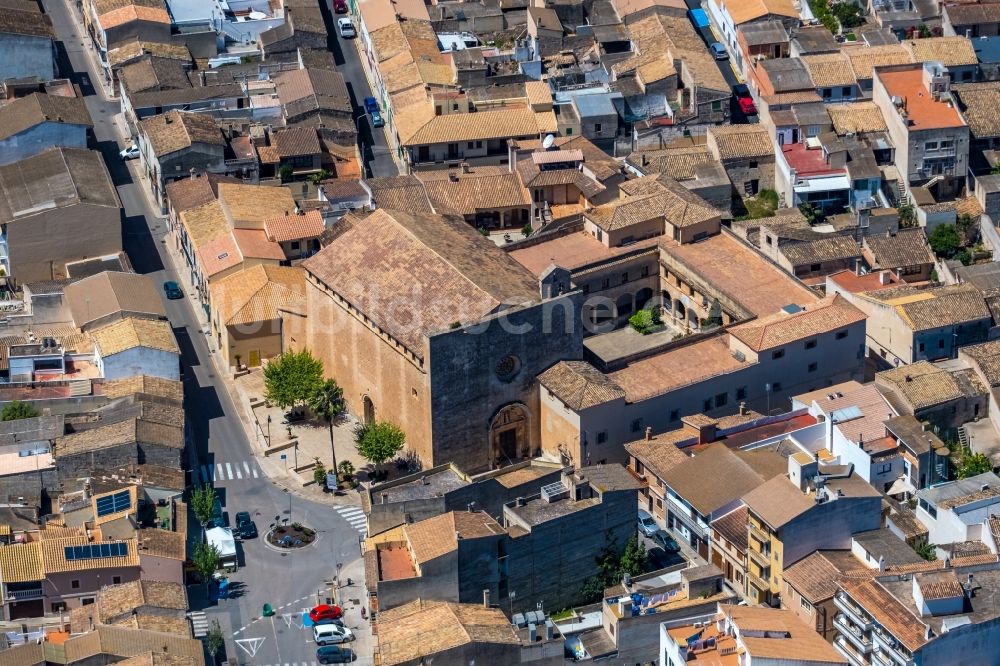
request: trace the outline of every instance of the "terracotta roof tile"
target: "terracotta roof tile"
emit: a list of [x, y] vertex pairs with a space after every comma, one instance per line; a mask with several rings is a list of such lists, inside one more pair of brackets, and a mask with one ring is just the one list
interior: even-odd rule
[[211, 285], [213, 306], [218, 310], [221, 320], [227, 325], [249, 324], [279, 319], [278, 308], [301, 309], [305, 304], [305, 271], [301, 268], [258, 264], [227, 276]]
[[942, 36], [909, 40], [902, 42], [903, 46], [909, 50], [915, 62], [927, 62], [934, 61], [939, 62], [946, 67], [966, 65], [976, 65], [979, 61], [970, 40], [963, 36]]
[[[710, 445], [695, 456], [672, 468], [663, 477], [664, 482], [703, 516], [708, 516], [731, 502], [752, 492], [768, 481], [741, 456], [731, 450], [722, 442]], [[764, 454], [777, 460], [781, 458], [779, 454], [766, 450]], [[782, 475], [777, 478], [786, 480]]]
[[380, 208], [401, 210], [408, 213], [433, 212], [431, 205], [422, 182], [414, 176], [402, 176], [370, 179], [365, 181], [371, 191], [376, 206]]
[[708, 131], [708, 146], [721, 160], [774, 156], [774, 149], [767, 128], [761, 125], [734, 125], [730, 126], [711, 126]]
[[884, 269], [895, 269], [934, 263], [934, 256], [929, 246], [923, 229], [904, 229], [891, 236], [873, 235], [866, 236], [863, 240], [864, 245], [876, 262], [873, 268]]
[[155, 155], [159, 158], [189, 147], [196, 143], [200, 143], [217, 146], [225, 146], [225, 140], [213, 117], [207, 114], [172, 110], [164, 114], [149, 117], [140, 121], [140, 131], [146, 136]]
[[92, 127], [93, 123], [82, 98], [68, 97], [38, 93], [33, 93], [24, 97], [13, 100], [0, 107], [0, 140], [5, 140], [40, 124], [46, 122], [54, 122]]
[[865, 320], [865, 314], [841, 296], [835, 294], [792, 314], [781, 312], [740, 324], [729, 329], [730, 334], [743, 342], [756, 352], [786, 345], [795, 341], [837, 330]]
[[325, 223], [319, 210], [313, 210], [300, 215], [284, 215], [266, 219], [264, 225], [267, 236], [272, 242], [285, 242], [319, 237], [325, 229]]
[[530, 199], [527, 191], [520, 183], [516, 174], [512, 173], [494, 175], [474, 176], [459, 174], [455, 176], [456, 180], [444, 179], [436, 179], [423, 183], [428, 196], [436, 212], [466, 215], [474, 215], [478, 211], [489, 211], [515, 207], [526, 207], [530, 205]]
[[99, 16], [100, 25], [105, 31], [134, 21], [143, 21], [170, 25], [171, 21], [166, 9], [130, 5], [120, 8]]
[[[134, 567], [138, 568], [139, 564], [135, 538], [118, 541], [127, 547], [127, 554], [123, 556], [104, 557], [89, 559], [66, 559], [65, 548], [69, 546], [85, 546], [92, 542], [85, 536], [42, 540], [41, 544], [45, 570], [47, 574], [74, 571], [80, 571], [99, 568], [111, 568]], [[109, 543], [104, 540], [103, 544]]]
[[626, 451], [659, 478], [661, 478], [672, 469], [688, 459], [688, 455], [678, 448], [677, 443], [691, 438], [690, 434], [681, 429], [655, 436], [650, 439], [641, 439], [625, 444]]
[[913, 63], [913, 57], [909, 50], [900, 44], [893, 44], [868, 47], [854, 47], [846, 50], [846, 54], [857, 79], [861, 80], [872, 79], [875, 67]]
[[484, 512], [452, 511], [444, 514], [404, 526], [404, 531], [415, 561], [422, 565], [443, 555], [458, 550], [458, 539], [470, 539], [493, 536], [499, 536], [505, 533], [503, 528], [494, 519]]
[[261, 229], [265, 220], [279, 215], [288, 214], [295, 210], [295, 202], [288, 187], [277, 187], [240, 184], [220, 183], [218, 187], [219, 201], [233, 226], [246, 226]]
[[711, 523], [711, 527], [715, 530], [738, 550], [742, 552], [748, 548], [748, 510], [745, 504], [741, 506], [718, 518]]
[[972, 285], [956, 285], [928, 288], [911, 287], [906, 285], [860, 294], [865, 298], [894, 307], [899, 317], [914, 330], [924, 330], [990, 318], [990, 312], [980, 292]]
[[866, 580], [864, 581], [842, 581], [841, 586], [850, 597], [870, 614], [893, 636], [902, 643], [904, 647], [912, 653], [927, 642], [924, 632], [925, 625], [905, 606], [876, 580]]
[[279, 158], [291, 157], [319, 155], [321, 151], [320, 143], [315, 129], [308, 127], [295, 128], [280, 130], [271, 135], [271, 142]]
[[757, 20], [772, 15], [789, 17], [797, 19], [799, 15], [791, 0], [745, 0], [729, 6], [729, 13], [735, 25]]
[[239, 265], [243, 262], [244, 258], [237, 243], [233, 230], [228, 230], [213, 239], [196, 248], [196, 255], [202, 272], [209, 279], [222, 272]]
[[105, 358], [129, 349], [140, 347], [180, 354], [170, 323], [164, 320], [154, 320], [129, 317], [94, 330], [90, 333], [101, 354]]
[[948, 372], [926, 361], [918, 362], [878, 373], [875, 380], [880, 384], [889, 387], [904, 397], [914, 411], [956, 399], [964, 395], [954, 377]]
[[626, 392], [606, 375], [584, 361], [563, 361], [556, 364], [538, 376], [539, 383], [561, 400], [572, 410], [582, 410], [597, 405], [624, 398]]
[[45, 574], [42, 556], [41, 542], [35, 542], [19, 544], [0, 545], [0, 580], [4, 583], [17, 583], [39, 581], [45, 579]]
[[431, 117], [428, 122], [408, 136], [399, 135], [404, 146], [411, 146], [461, 141], [502, 139], [535, 136], [539, 135], [539, 128], [535, 115], [528, 107], [485, 111], [474, 113], [457, 113]]
[[834, 129], [838, 135], [880, 132], [885, 132], [887, 128], [885, 121], [880, 109], [872, 102], [865, 101], [830, 105], [826, 109], [831, 119]]
[[835, 87], [856, 85], [857, 81], [847, 56], [840, 52], [835, 53], [807, 55], [801, 56], [801, 60], [806, 67], [816, 87]]

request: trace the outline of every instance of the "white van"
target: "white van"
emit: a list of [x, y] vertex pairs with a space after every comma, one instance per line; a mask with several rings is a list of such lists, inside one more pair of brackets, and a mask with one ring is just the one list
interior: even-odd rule
[[326, 624], [314, 626], [314, 640], [317, 645], [323, 645], [338, 644], [353, 641], [355, 637], [349, 628], [334, 624]]

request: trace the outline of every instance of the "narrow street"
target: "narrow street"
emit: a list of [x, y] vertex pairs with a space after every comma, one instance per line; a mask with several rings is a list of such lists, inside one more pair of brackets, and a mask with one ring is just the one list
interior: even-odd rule
[[[307, 629], [302, 629], [300, 612], [329, 597], [338, 562], [343, 564], [343, 581], [350, 574], [358, 581], [340, 591], [341, 598], [363, 599], [358, 532], [342, 515], [328, 505], [313, 502], [289, 493], [269, 480], [255, 458], [247, 432], [211, 357], [210, 341], [201, 328], [191, 293], [181, 300], [168, 300], [160, 293], [181, 350], [184, 371], [185, 409], [193, 440], [192, 483], [199, 483], [201, 465], [219, 470], [214, 483], [230, 519], [238, 511], [250, 511], [262, 536], [240, 547], [241, 568], [233, 577], [234, 597], [206, 607], [202, 586], [189, 588], [192, 610], [205, 610], [209, 620], [218, 620], [227, 636], [227, 654], [243, 664], [313, 663], [316, 651]], [[94, 123], [95, 148], [102, 153], [122, 203], [122, 234], [125, 249], [136, 272], [148, 275], [158, 284], [170, 279], [184, 284], [167, 250], [166, 224], [153, 207], [136, 170], [139, 161], [123, 163], [117, 155], [125, 141], [113, 119], [120, 108], [116, 100], [107, 101], [91, 84], [99, 75], [76, 9], [67, 0], [44, 0], [60, 40], [59, 61], [62, 74], [80, 86]], [[318, 537], [314, 544], [293, 553], [266, 547], [263, 536], [273, 522], [290, 518], [316, 530]], [[344, 616], [348, 626], [361, 625], [360, 605], [351, 605]], [[252, 657], [236, 640], [261, 638]], [[258, 621], [264, 602], [278, 610], [277, 617]], [[190, 531], [196, 541], [200, 527]]]

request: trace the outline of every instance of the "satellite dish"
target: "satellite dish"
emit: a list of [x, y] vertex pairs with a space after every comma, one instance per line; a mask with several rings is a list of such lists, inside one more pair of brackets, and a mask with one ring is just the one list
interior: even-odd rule
[[552, 148], [553, 144], [554, 146], [555, 139], [554, 135], [548, 134], [543, 140], [542, 147], [547, 150]]

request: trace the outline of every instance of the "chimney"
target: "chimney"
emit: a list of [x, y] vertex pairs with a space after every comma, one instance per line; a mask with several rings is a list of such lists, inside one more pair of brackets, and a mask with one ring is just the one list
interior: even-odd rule
[[462, 162], [460, 166], [461, 166], [461, 170], [463, 174], [467, 174], [470, 173], [470, 165], [467, 163]]
[[546, 619], [545, 624], [545, 636], [546, 640], [550, 641], [554, 639], [554, 632], [555, 626], [551, 619]]
[[879, 572], [884, 572], [886, 568], [886, 561], [884, 556], [880, 556], [878, 562], [878, 566]]
[[745, 401], [741, 401], [739, 404], [739, 415], [744, 416], [748, 414], [748, 410]]
[[460, 180], [459, 179], [457, 174], [453, 172], [449, 172], [449, 178], [450, 182], [457, 182]]
[[388, 494], [384, 492], [382, 493], [381, 494], [381, 503], [383, 504], [387, 504], [388, 502]]
[[483, 588], [483, 604], [484, 608], [489, 609], [490, 607], [490, 590], [487, 588]]
[[422, 486], [423, 485], [429, 485], [429, 483], [426, 475], [422, 475], [420, 478]]
[[647, 426], [645, 430], [645, 440], [647, 441], [651, 441], [653, 437], [652, 435], [653, 431], [652, 427], [651, 426]]
[[523, 507], [525, 504], [525, 498], [523, 497], [517, 497], [515, 501], [515, 506], [518, 507]]
[[171, 115], [168, 113], [164, 115], [164, 120], [165, 124], [169, 124], [173, 123]]
[[467, 510], [470, 514], [471, 513], [473, 512], [473, 508], [474, 502], [469, 502], [467, 505]]
[[887, 285], [891, 283], [890, 275], [889, 271], [881, 271], [879, 274], [879, 281], [881, 285]]

